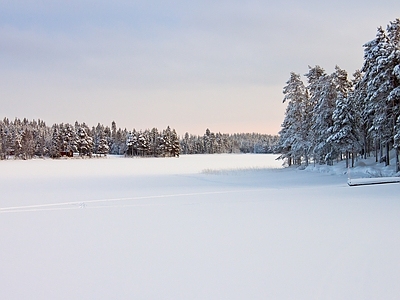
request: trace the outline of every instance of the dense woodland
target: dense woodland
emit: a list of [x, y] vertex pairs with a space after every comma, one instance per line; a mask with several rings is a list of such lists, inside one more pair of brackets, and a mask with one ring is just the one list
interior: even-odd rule
[[125, 129], [117, 128], [116, 123], [112, 122], [111, 128], [100, 124], [95, 127], [89, 128], [85, 123], [65, 124], [55, 124], [49, 128], [42, 120], [35, 121], [21, 120], [17, 118], [12, 122], [6, 118], [0, 122], [0, 159], [7, 159], [11, 157], [17, 159], [29, 159], [35, 157], [44, 157], [59, 158], [63, 156], [70, 157], [75, 154], [81, 157], [103, 156], [110, 154], [133, 156], [179, 156], [180, 150], [178, 137], [174, 129], [167, 128], [161, 131], [155, 128], [151, 130], [139, 131], [134, 130], [129, 132]]
[[21, 120], [17, 118], [13, 121], [5, 118], [0, 123], [0, 159], [30, 159], [36, 157], [49, 157], [54, 158], [78, 156], [83, 157], [97, 157], [109, 154], [130, 156], [177, 157], [181, 154], [230, 153], [270, 153], [278, 140], [278, 136], [273, 136], [257, 134], [237, 134], [231, 135], [218, 133], [214, 134], [207, 129], [203, 136], [197, 136], [186, 134], [181, 140], [175, 130], [169, 127], [159, 131], [156, 127], [150, 130], [138, 131], [134, 129], [129, 131], [117, 127], [114, 121], [110, 127], [99, 124], [91, 128], [84, 123], [66, 124], [55, 124], [50, 127], [46, 125], [44, 121], [37, 120], [30, 121], [26, 119]]
[[227, 153], [272, 153], [279, 140], [278, 136], [264, 134], [252, 133], [229, 134], [215, 133], [212, 132], [208, 128], [203, 136], [186, 134], [180, 141], [182, 154], [204, 154]]
[[400, 126], [400, 20], [396, 19], [387, 26], [386, 30], [379, 26], [375, 39], [364, 44], [364, 62], [362, 68], [353, 74], [353, 79], [349, 80], [347, 71], [337, 66], [332, 74], [327, 74], [321, 66], [310, 67], [306, 75], [307, 81], [305, 85], [301, 79], [300, 75], [292, 72], [283, 90], [284, 96], [283, 102], [288, 104], [280, 133], [280, 139], [277, 151], [282, 153], [281, 158], [286, 159], [289, 165], [293, 163], [308, 165], [311, 160], [315, 163], [332, 165], [337, 160], [346, 159], [347, 165], [354, 166], [354, 160], [357, 155], [365, 158], [375, 154], [376, 160], [390, 165], [389, 154], [392, 149], [396, 156], [396, 171], [399, 172]]

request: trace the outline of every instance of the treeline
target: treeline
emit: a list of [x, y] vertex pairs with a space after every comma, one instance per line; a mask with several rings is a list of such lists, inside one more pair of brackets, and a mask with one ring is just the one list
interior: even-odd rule
[[362, 68], [354, 73], [352, 81], [348, 79], [348, 73], [337, 66], [333, 74], [326, 74], [325, 70], [319, 66], [311, 67], [306, 75], [307, 81], [307, 86], [302, 81], [299, 74], [292, 73], [283, 90], [284, 96], [283, 102], [288, 103], [277, 149], [282, 154], [281, 158], [286, 159], [289, 165], [293, 163], [307, 165], [311, 160], [316, 163], [332, 165], [335, 160], [346, 158], [346, 162], [354, 167], [354, 159], [357, 154], [365, 158], [371, 155], [375, 155], [377, 161], [384, 161], [388, 166], [390, 162], [389, 152], [394, 149], [396, 154], [396, 171], [400, 171], [399, 160], [400, 136], [400, 20], [396, 19], [387, 26], [386, 30], [379, 26], [375, 39], [364, 45], [364, 62]]
[[128, 131], [125, 129], [117, 128], [116, 123], [112, 122], [111, 128], [103, 125], [99, 123], [96, 127], [91, 128], [84, 123], [66, 124], [55, 124], [50, 127], [42, 120], [37, 120], [30, 121], [25, 118], [21, 120], [17, 118], [13, 121], [6, 118], [0, 122], [0, 159], [7, 159], [11, 157], [18, 159], [30, 159], [34, 157], [45, 157], [58, 158], [63, 156], [70, 157], [75, 153], [82, 157], [102, 156], [110, 154], [133, 156], [179, 156], [180, 151], [179, 140], [175, 130], [168, 127], [161, 131], [155, 128], [151, 130], [139, 131]]
[[30, 159], [36, 157], [47, 157], [54, 158], [78, 156], [82, 157], [103, 156], [109, 154], [130, 156], [153, 157], [179, 157], [180, 153], [187, 154], [243, 153], [272, 153], [280, 137], [253, 133], [249, 134], [230, 134], [212, 133], [208, 128], [203, 136], [191, 135], [187, 132], [181, 140], [175, 130], [168, 126], [165, 130], [152, 129], [127, 131], [126, 129], [117, 128], [116, 123], [112, 122], [111, 127], [99, 124], [95, 127], [90, 127], [84, 123], [66, 124], [55, 124], [50, 127], [42, 120], [15, 119], [14, 122], [5, 117], [0, 123], [0, 159]]
[[204, 154], [227, 153], [272, 153], [279, 140], [279, 136], [268, 135], [264, 134], [250, 133], [230, 134], [214, 133], [207, 129], [204, 135], [190, 135], [189, 133], [185, 133], [184, 137], [180, 140], [181, 152], [184, 154]]

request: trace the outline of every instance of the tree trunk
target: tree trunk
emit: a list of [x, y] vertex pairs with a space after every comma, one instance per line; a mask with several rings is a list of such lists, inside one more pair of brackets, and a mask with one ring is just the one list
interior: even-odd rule
[[367, 136], [365, 133], [363, 138], [364, 144], [364, 159], [367, 159], [367, 152], [371, 151], [370, 150], [370, 146], [368, 142]]
[[349, 166], [349, 151], [346, 151], [346, 170]]
[[308, 161], [308, 157], [307, 150], [304, 151], [305, 162], [305, 166], [307, 167], [309, 163]]
[[396, 173], [400, 171], [399, 156], [399, 150], [397, 147], [396, 150], [395, 156], [396, 162], [396, 166], [395, 170], [396, 168]]
[[390, 165], [390, 159], [389, 146], [389, 142], [386, 142], [386, 161], [385, 165], [387, 166]]

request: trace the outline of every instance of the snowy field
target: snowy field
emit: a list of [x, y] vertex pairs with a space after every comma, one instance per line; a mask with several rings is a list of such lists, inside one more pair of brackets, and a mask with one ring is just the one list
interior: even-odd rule
[[123, 158], [56, 160], [0, 161], [0, 299], [398, 299], [400, 294], [400, 184], [393, 184], [351, 187], [347, 186], [347, 176], [341, 170], [331, 174], [280, 168], [281, 162], [276, 162], [273, 155], [199, 155], [176, 158], [127, 159]]

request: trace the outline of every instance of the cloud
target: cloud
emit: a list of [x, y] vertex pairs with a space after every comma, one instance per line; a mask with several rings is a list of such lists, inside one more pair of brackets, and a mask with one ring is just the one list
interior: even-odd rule
[[[118, 120], [118, 110], [123, 116], [129, 108], [145, 128], [150, 122], [145, 119], [161, 118], [165, 124], [180, 110], [179, 123], [192, 128], [194, 123], [202, 130], [210, 124], [230, 124], [231, 128], [238, 128], [235, 124], [260, 124], [264, 115], [266, 125], [277, 133], [280, 122], [270, 112], [278, 112], [283, 120], [282, 89], [291, 71], [303, 74], [308, 71], [307, 65], [319, 64], [331, 73], [337, 64], [351, 73], [362, 65], [362, 44], [374, 38], [376, 26], [386, 24], [397, 16], [392, 16], [394, 1], [388, 0], [380, 4], [357, 1], [338, 1], [331, 3], [316, 1], [167, 1], [50, 1], [1, 1], [0, 24], [0, 71], [3, 113], [19, 115], [50, 104], [55, 99], [59, 99], [56, 105], [68, 102], [68, 109], [53, 109], [52, 117], [72, 119], [88, 116], [94, 121], [96, 115], [105, 120], [111, 112]], [[200, 118], [184, 118], [196, 112]], [[144, 115], [135, 115], [139, 105]], [[275, 127], [268, 123], [271, 118], [275, 120]], [[81, 107], [79, 113], [70, 107]], [[164, 111], [165, 117], [158, 111], [161, 106]], [[116, 104], [110, 109], [108, 102]], [[223, 110], [226, 105], [225, 113], [215, 113]], [[16, 102], [12, 107], [10, 99]], [[207, 111], [208, 106], [215, 108]]]

